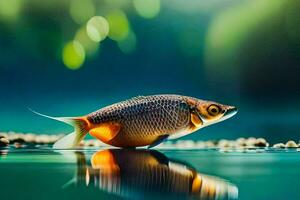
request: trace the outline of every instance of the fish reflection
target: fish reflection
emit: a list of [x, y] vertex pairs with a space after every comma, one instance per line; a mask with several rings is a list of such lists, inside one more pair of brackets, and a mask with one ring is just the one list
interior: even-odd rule
[[77, 187], [80, 185], [96, 187], [107, 192], [124, 198], [135, 199], [143, 199], [152, 197], [169, 197], [181, 199], [236, 199], [238, 195], [238, 188], [224, 180], [214, 177], [199, 173], [193, 168], [183, 163], [169, 159], [163, 154], [157, 151], [149, 150], [111, 149], [113, 150], [105, 150], [96, 152], [91, 158], [91, 166], [87, 165], [84, 153], [77, 153], [77, 160], [78, 168], [76, 182]]

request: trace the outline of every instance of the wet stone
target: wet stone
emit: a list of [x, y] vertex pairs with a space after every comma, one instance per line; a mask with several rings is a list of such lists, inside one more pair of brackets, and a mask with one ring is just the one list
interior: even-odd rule
[[242, 147], [247, 145], [246, 142], [247, 140], [244, 138], [239, 138], [235, 141], [236, 145], [237, 146], [238, 146]]
[[188, 140], [184, 140], [186, 141], [179, 141], [175, 143], [177, 144], [175, 144], [177, 148], [194, 148], [195, 146], [195, 145], [194, 141]]
[[33, 134], [26, 134], [24, 137], [25, 142], [28, 143], [34, 143], [35, 141], [35, 135]]
[[[246, 138], [241, 137], [234, 140], [223, 139], [219, 140], [196, 141], [190, 140], [179, 140], [176, 142], [169, 141], [159, 146], [158, 148], [177, 148], [196, 149], [215, 148], [219, 148], [220, 152], [229, 152], [233, 151], [240, 152], [263, 152], [262, 148], [269, 146], [269, 143], [263, 138], [256, 138], [252, 137]], [[61, 138], [65, 136], [65, 134], [49, 135], [44, 134], [26, 133], [27, 134], [10, 131], [11, 132], [0, 132], [0, 146], [4, 147], [10, 144], [9, 143], [13, 144], [15, 148], [25, 147], [33, 145], [49, 145], [54, 143]], [[89, 140], [84, 140], [80, 142], [79, 147], [96, 147], [109, 146], [100, 141], [95, 139]], [[282, 143], [274, 144], [272, 148], [296, 148], [300, 149], [300, 144], [298, 144], [294, 141], [290, 140], [286, 144]]]
[[40, 136], [36, 136], [35, 139], [35, 143], [40, 144], [44, 144], [48, 143], [48, 138], [44, 135], [38, 135]]
[[223, 139], [218, 142], [218, 147], [223, 148], [230, 147], [230, 141]]
[[198, 141], [195, 143], [195, 147], [199, 149], [204, 148], [205, 148], [205, 142], [203, 141]]
[[9, 144], [9, 140], [7, 138], [3, 137], [1, 138], [0, 139], [0, 147], [8, 146]]
[[2, 137], [7, 138], [8, 138], [8, 134], [4, 132], [0, 132], [0, 138], [4, 138]]
[[296, 141], [291, 140], [287, 142], [285, 146], [287, 147], [285, 148], [296, 148], [299, 146], [294, 142]]
[[254, 144], [256, 147], [268, 147], [269, 145], [264, 138], [260, 138], [256, 139], [256, 140]]
[[214, 142], [210, 141], [206, 141], [205, 143], [205, 147], [208, 148], [214, 148], [215, 146]]
[[23, 138], [19, 137], [15, 138], [10, 141], [13, 143], [24, 143], [25, 141]]
[[281, 143], [276, 143], [278, 144], [274, 144], [273, 147], [274, 148], [285, 148], [285, 144]]
[[236, 142], [231, 140], [221, 139], [218, 143], [217, 147], [218, 146], [220, 148], [233, 148], [237, 146]]
[[256, 142], [256, 138], [252, 137], [251, 137], [247, 139], [246, 140], [245, 142], [247, 147], [254, 147]]
[[80, 142], [78, 146], [82, 147], [85, 146], [85, 141], [84, 140], [80, 141]]

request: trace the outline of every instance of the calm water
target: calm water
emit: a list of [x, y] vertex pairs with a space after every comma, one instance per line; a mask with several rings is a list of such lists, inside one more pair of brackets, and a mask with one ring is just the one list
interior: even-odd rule
[[299, 186], [300, 170], [300, 156], [296, 150], [264, 150], [249, 152], [229, 152], [225, 153], [214, 149], [198, 150], [150, 150], [92, 149], [60, 151], [53, 151], [49, 148], [38, 148], [16, 149], [12, 148], [8, 149], [2, 149], [0, 159], [0, 191], [1, 199], [137, 199], [201, 199], [216, 199], [300, 199]]

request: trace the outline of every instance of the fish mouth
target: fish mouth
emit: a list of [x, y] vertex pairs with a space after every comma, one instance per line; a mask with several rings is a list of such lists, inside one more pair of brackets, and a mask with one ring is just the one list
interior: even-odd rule
[[238, 109], [237, 108], [232, 106], [233, 107], [228, 108], [225, 113], [223, 117], [224, 120], [229, 118], [235, 115], [238, 111]]

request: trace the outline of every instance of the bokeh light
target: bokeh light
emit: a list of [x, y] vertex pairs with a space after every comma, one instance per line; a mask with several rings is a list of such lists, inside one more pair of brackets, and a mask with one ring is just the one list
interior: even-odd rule
[[109, 25], [107, 21], [104, 17], [98, 16], [93, 16], [88, 22], [86, 26], [87, 33], [91, 40], [95, 41], [96, 42], [100, 42], [100, 41], [105, 39], [107, 36], [109, 32]]
[[95, 7], [92, 0], [83, 0], [85, 1], [79, 0], [71, 0], [70, 3], [70, 14], [72, 18], [76, 23], [81, 24], [85, 23], [88, 19], [95, 15]]
[[131, 0], [106, 0], [104, 1], [107, 6], [113, 8], [122, 8], [128, 5], [130, 5]]
[[222, 12], [213, 19], [207, 32], [205, 52], [206, 67], [207, 73], [217, 75], [231, 77], [238, 77], [239, 72], [237, 67], [238, 63], [241, 59], [241, 56], [233, 56], [236, 55], [240, 55], [242, 50], [243, 44], [252, 34], [256, 32], [259, 26], [263, 26], [264, 23], [278, 13], [283, 2], [279, 0], [266, 0], [264, 1], [256, 0], [254, 1], [250, 1], [246, 3], [235, 6]]
[[85, 52], [83, 46], [77, 41], [71, 41], [64, 45], [62, 57], [64, 65], [70, 69], [75, 70], [80, 68], [84, 62], [85, 58]]
[[115, 11], [111, 11], [106, 17], [107, 20], [109, 24], [109, 32], [108, 36], [113, 40], [118, 41], [125, 39], [129, 33], [129, 28], [130, 30], [129, 23], [129, 22], [126, 15], [123, 11], [119, 10], [113, 10]]
[[21, 7], [21, 0], [0, 0], [0, 18], [4, 18], [6, 20], [15, 20], [17, 17], [20, 11]]
[[91, 40], [87, 33], [87, 30], [85, 26], [83, 26], [76, 32], [74, 40], [79, 42], [84, 48], [87, 55], [88, 56], [94, 56], [98, 52], [100, 44], [99, 42], [94, 42], [96, 41]]
[[135, 33], [131, 30], [130, 31], [128, 35], [125, 39], [118, 42], [118, 46], [123, 53], [128, 54], [129, 54], [135, 51], [137, 43], [137, 41]]
[[286, 14], [286, 20], [285, 25], [286, 23], [286, 28], [289, 38], [290, 42], [294, 42], [298, 44], [298, 48], [300, 51], [300, 20], [299, 15], [300, 7], [300, 3], [295, 2], [287, 5]]
[[133, 0], [133, 5], [136, 11], [140, 16], [148, 19], [153, 18], [159, 13], [161, 5], [160, 2], [160, 0]]

